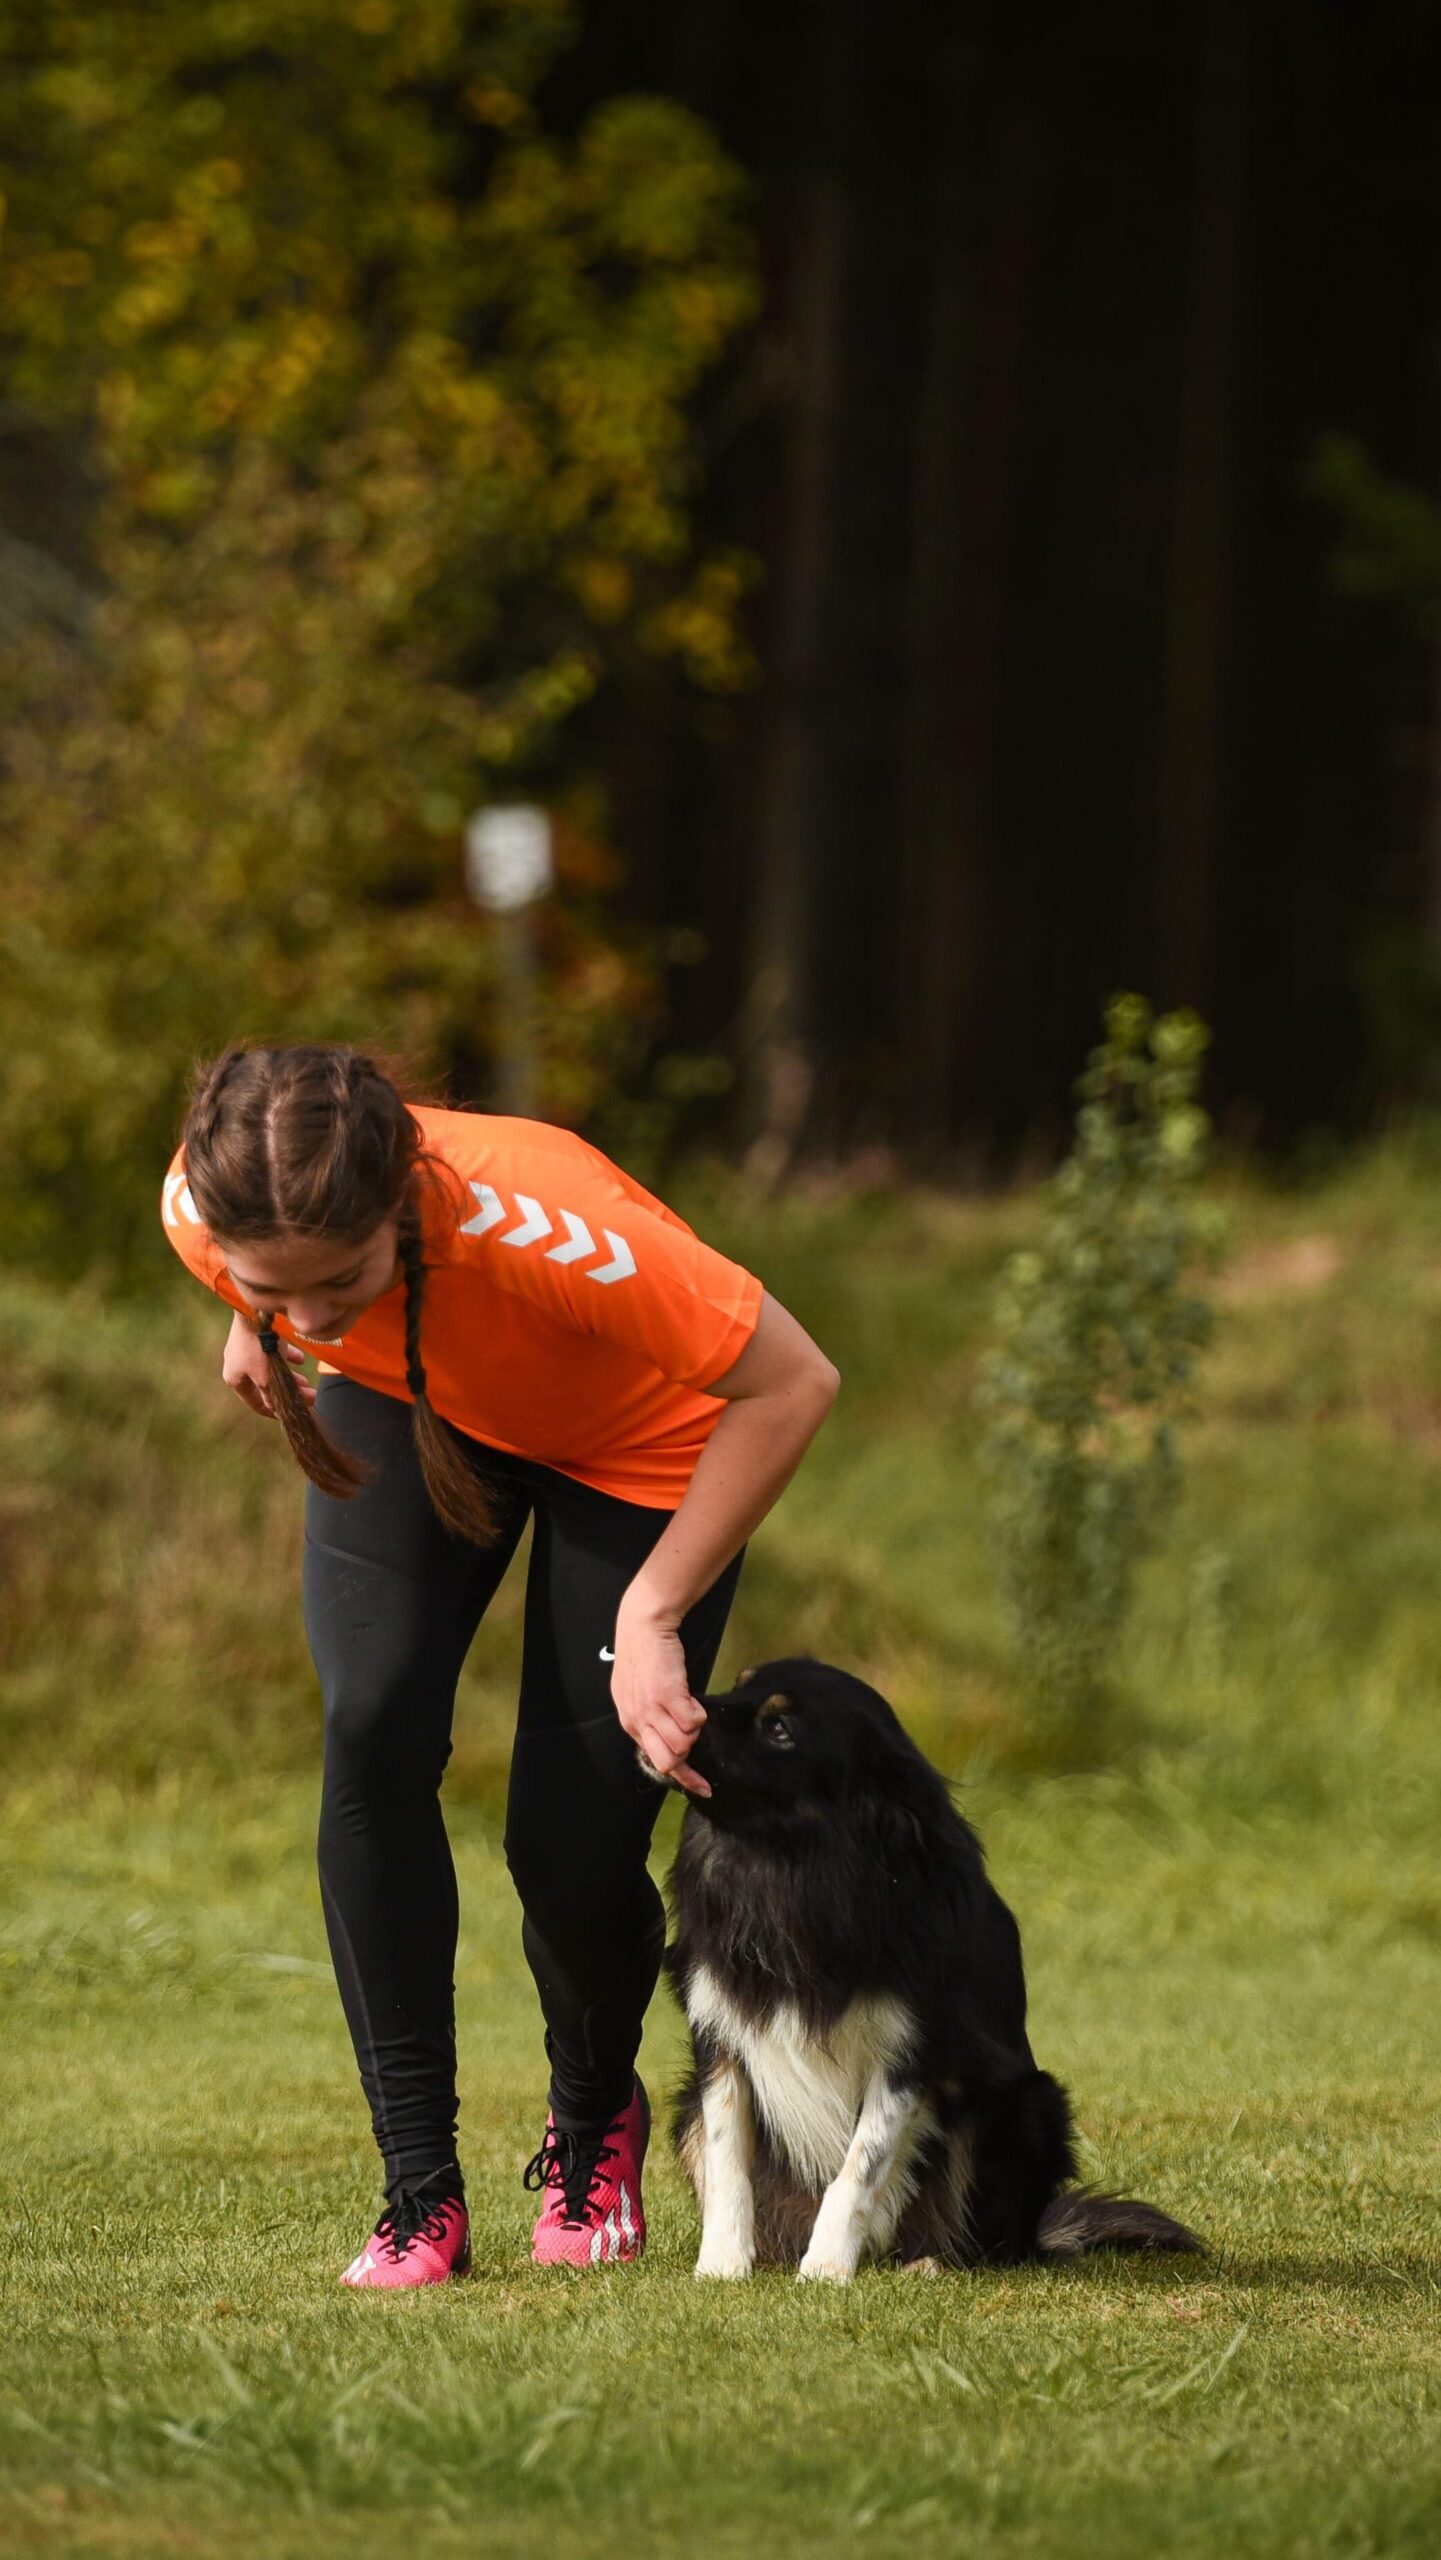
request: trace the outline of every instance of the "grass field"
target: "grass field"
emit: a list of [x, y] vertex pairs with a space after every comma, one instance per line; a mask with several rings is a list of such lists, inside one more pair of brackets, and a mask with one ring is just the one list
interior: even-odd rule
[[[0, 2551], [53, 2554], [411, 2554], [820, 2553], [1431, 2555], [1441, 2544], [1441, 2327], [1438, 2323], [1441, 1956], [1441, 1188], [1424, 1131], [1301, 1193], [1225, 1179], [1236, 1235], [1179, 1517], [1126, 1633], [1107, 1730], [1064, 1766], [1025, 1723], [980, 1555], [970, 1389], [991, 1273], [1035, 1206], [875, 1194], [753, 1207], [719, 1184], [677, 1204], [763, 1275], [840, 1363], [836, 1413], [754, 1547], [719, 1668], [805, 1646], [874, 1677], [955, 1777], [1025, 1932], [1037, 2053], [1073, 2086], [1092, 2175], [1154, 2197], [1203, 2228], [1208, 2259], [926, 2279], [867, 2273], [851, 2288], [693, 2285], [694, 2214], [663, 2149], [646, 2186], [654, 2240], [643, 2264], [579, 2277], [530, 2269], [521, 2170], [544, 2120], [543, 2060], [495, 1816], [518, 1641], [518, 1564], [466, 1672], [450, 1816], [462, 1881], [462, 2136], [476, 2222], [476, 2278], [417, 2298], [349, 2297], [335, 2286], [378, 2201], [376, 2165], [328, 1966], [312, 1871], [317, 1706], [298, 1624], [298, 1491], [272, 1438], [214, 1383], [223, 1321], [182, 1278], [157, 1310], [0, 1289], [0, 1545], [6, 1580], [5, 1795], [0, 1811], [4, 2297], [0, 2342]], [[657, 2096], [675, 2083], [680, 2039], [658, 1999], [642, 2064]]]

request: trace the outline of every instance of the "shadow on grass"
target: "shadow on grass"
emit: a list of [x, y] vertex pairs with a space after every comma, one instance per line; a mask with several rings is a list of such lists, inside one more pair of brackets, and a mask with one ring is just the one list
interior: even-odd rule
[[1355, 2254], [1245, 2253], [1221, 2244], [1196, 2253], [1098, 2250], [1081, 2258], [1057, 2262], [1033, 2260], [1020, 2267], [946, 2269], [946, 2278], [960, 2278], [978, 2299], [991, 2286], [1019, 2281], [1041, 2293], [1060, 2286], [1069, 2294], [1111, 2296], [1119, 2279], [1131, 2289], [1165, 2297], [1185, 2293], [1265, 2294], [1344, 2293], [1387, 2295], [1413, 2293], [1428, 2299], [1441, 2294], [1441, 2258], [1415, 2250], [1391, 2251], [1385, 2257], [1359, 2247]]

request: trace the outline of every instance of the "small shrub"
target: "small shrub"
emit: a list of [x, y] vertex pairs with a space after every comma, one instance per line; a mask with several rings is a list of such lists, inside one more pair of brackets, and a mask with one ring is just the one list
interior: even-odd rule
[[1195, 1014], [1183, 1010], [1154, 1019], [1144, 998], [1123, 993], [1106, 1008], [1105, 1035], [1075, 1087], [1080, 1102], [1072, 1151], [1047, 1188], [1048, 1216], [1038, 1246], [1010, 1256], [993, 1310], [998, 1339], [982, 1361], [977, 1395], [986, 1420], [983, 1448], [988, 1544], [1032, 1701], [1053, 1717], [1082, 1720], [1097, 1702], [1100, 1677], [1129, 1604], [1137, 1562], [1158, 1543], [1180, 1483], [1174, 1424], [1187, 1412], [1195, 1356], [1211, 1332], [1211, 1308], [1186, 1287], [1186, 1265], [1195, 1254], [1214, 1262], [1222, 1234], [1220, 1215], [1192, 1198], [1209, 1140], [1209, 1120], [1194, 1098], [1209, 1032]]

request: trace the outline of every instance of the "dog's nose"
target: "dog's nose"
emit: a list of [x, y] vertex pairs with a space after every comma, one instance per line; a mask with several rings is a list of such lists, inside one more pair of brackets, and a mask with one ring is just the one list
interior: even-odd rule
[[695, 1738], [687, 1754], [687, 1765], [700, 1776], [710, 1781], [716, 1774], [712, 1746], [712, 1729], [708, 1723]]

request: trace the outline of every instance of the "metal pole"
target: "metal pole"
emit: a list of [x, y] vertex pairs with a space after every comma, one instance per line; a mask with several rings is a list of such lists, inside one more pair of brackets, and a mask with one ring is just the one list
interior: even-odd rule
[[536, 1117], [539, 1080], [537, 1047], [535, 943], [530, 907], [496, 915], [495, 925], [499, 1003], [500, 1050], [497, 1079], [500, 1108], [507, 1113]]
[[540, 1090], [540, 1051], [537, 997], [538, 973], [532, 907], [549, 890], [553, 879], [551, 821], [546, 810], [529, 804], [494, 805], [473, 814], [466, 831], [466, 880], [471, 896], [492, 916], [498, 993], [496, 1083], [499, 1109], [520, 1116], [537, 1116]]

